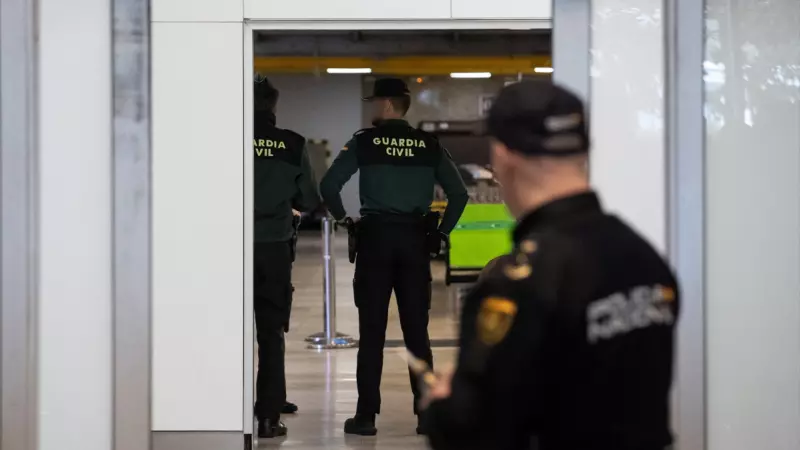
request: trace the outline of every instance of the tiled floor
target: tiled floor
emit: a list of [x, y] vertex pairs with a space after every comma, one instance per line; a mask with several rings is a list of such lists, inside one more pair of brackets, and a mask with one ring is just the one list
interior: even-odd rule
[[[382, 413], [378, 419], [378, 436], [369, 438], [345, 436], [342, 429], [344, 420], [355, 413], [357, 397], [355, 376], [356, 372], [356, 349], [317, 351], [305, 349], [304, 337], [322, 330], [322, 266], [320, 238], [314, 233], [301, 236], [294, 271], [295, 293], [291, 329], [287, 336], [286, 355], [288, 395], [289, 400], [298, 404], [300, 411], [297, 415], [282, 418], [290, 430], [288, 437], [277, 440], [260, 440], [258, 448], [285, 448], [295, 450], [350, 449], [406, 450], [426, 448], [425, 440], [415, 435], [416, 420], [412, 412], [412, 401], [406, 365], [402, 358], [404, 348], [386, 348], [382, 388]], [[347, 262], [345, 236], [338, 236], [335, 241], [336, 255], [336, 278], [338, 331], [357, 337], [357, 312], [353, 304], [352, 291], [353, 266]], [[436, 265], [434, 275], [434, 296], [431, 314], [430, 334], [432, 339], [453, 339], [457, 328], [455, 298], [443, 284], [443, 266]], [[393, 301], [386, 340], [402, 339], [395, 305]], [[438, 348], [433, 351], [437, 365], [451, 364], [454, 355], [454, 348]]]

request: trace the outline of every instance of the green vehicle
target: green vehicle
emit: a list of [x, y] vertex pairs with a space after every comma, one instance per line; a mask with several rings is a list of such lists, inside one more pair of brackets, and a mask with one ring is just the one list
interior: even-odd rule
[[[470, 200], [459, 222], [450, 235], [449, 246], [444, 257], [446, 265], [446, 284], [457, 283], [471, 283], [476, 281], [479, 273], [489, 261], [510, 251], [512, 247], [511, 231], [515, 222], [500, 199], [499, 190], [489, 164], [489, 140], [482, 134], [482, 121], [432, 121], [419, 123], [419, 128], [436, 135], [440, 141], [450, 152], [468, 188]], [[431, 208], [435, 211], [443, 211], [447, 201], [438, 187]]]
[[448, 250], [446, 256], [446, 284], [457, 283], [470, 283], [475, 281], [480, 270], [484, 268], [488, 262], [499, 256], [510, 252], [512, 248], [511, 233], [515, 222], [508, 212], [504, 204], [488, 203], [468, 204], [459, 222], [450, 235]]

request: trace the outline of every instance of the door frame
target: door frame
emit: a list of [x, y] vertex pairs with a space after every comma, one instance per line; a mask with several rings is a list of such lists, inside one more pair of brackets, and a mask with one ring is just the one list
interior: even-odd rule
[[331, 20], [282, 20], [278, 21], [262, 20], [245, 20], [243, 25], [244, 105], [243, 111], [244, 117], [243, 141], [244, 147], [244, 182], [243, 186], [244, 202], [244, 309], [243, 313], [244, 329], [244, 375], [244, 399], [243, 412], [244, 434], [252, 439], [254, 424], [253, 416], [254, 392], [254, 361], [255, 357], [253, 299], [253, 168], [254, 161], [252, 149], [253, 129], [253, 116], [254, 32], [259, 31], [287, 31], [306, 32], [336, 30], [518, 30], [547, 29], [551, 27], [552, 20], [369, 20]]

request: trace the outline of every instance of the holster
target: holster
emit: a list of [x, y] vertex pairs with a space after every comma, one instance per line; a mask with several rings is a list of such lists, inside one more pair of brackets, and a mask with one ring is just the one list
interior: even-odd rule
[[348, 245], [348, 258], [350, 263], [355, 263], [357, 255], [359, 238], [359, 225], [358, 221], [350, 221], [347, 223]]
[[441, 214], [438, 212], [430, 211], [425, 216], [425, 226], [427, 238], [426, 239], [428, 251], [434, 257], [438, 256], [441, 251], [442, 240], [439, 231], [439, 225]]

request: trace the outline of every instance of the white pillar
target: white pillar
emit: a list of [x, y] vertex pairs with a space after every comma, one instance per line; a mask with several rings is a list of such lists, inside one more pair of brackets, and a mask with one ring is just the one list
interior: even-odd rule
[[795, 0], [756, 2], [729, 0], [706, 0], [706, 169], [707, 335], [708, 450], [743, 450], [747, 449], [794, 450], [800, 448], [800, 252], [800, 90], [800, 4]]
[[591, 72], [591, 137], [593, 146], [590, 169], [592, 183], [599, 192], [606, 207], [626, 220], [660, 251], [666, 252], [666, 172], [664, 112], [664, 29], [662, 19], [662, 0], [593, 0], [592, 5]]
[[666, 252], [666, 226], [667, 214], [664, 94], [664, 28], [662, 18], [662, 0], [595, 0], [591, 1], [555, 0], [553, 11], [553, 42], [554, 80], [581, 95], [589, 104], [592, 149], [590, 171], [592, 185], [599, 193], [606, 208], [622, 217], [661, 251]]
[[39, 450], [79, 449], [84, 450], [110, 450], [112, 440], [112, 219], [112, 133], [111, 0], [39, 0], [38, 165], [38, 370]]
[[252, 334], [246, 335], [247, 304], [245, 300], [245, 281], [246, 259], [245, 225], [244, 74], [245, 56], [241, 1], [213, 0], [152, 0], [153, 213], [152, 416], [155, 449], [173, 448], [179, 440], [188, 448], [212, 448], [211, 444], [186, 444], [214, 433], [224, 443], [213, 448], [241, 448], [243, 435], [252, 429], [252, 400], [245, 398], [248, 380], [252, 381], [252, 350], [245, 350], [248, 337], [252, 347]]

